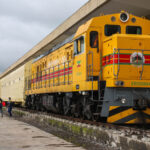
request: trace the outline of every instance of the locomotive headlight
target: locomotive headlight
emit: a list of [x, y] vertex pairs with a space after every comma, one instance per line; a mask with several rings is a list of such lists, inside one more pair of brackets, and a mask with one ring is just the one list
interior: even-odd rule
[[129, 14], [125, 12], [123, 12], [120, 14], [120, 18], [121, 22], [125, 22], [124, 23], [128, 21], [129, 19]]
[[83, 95], [88, 95], [88, 92], [83, 91], [82, 94]]
[[122, 98], [121, 101], [122, 104], [124, 104], [128, 101], [124, 98]]

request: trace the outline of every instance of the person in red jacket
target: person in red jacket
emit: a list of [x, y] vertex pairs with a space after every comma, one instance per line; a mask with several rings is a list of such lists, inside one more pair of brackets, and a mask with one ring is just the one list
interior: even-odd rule
[[0, 109], [1, 117], [3, 117], [3, 110], [2, 99], [0, 97]]
[[5, 101], [2, 101], [2, 106], [5, 107], [6, 105]]

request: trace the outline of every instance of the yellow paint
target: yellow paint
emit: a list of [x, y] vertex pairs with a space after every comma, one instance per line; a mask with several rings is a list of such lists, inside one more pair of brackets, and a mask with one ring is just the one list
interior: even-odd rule
[[127, 122], [125, 123], [127, 124], [133, 124], [137, 122], [137, 118], [131, 120]]
[[[136, 118], [127, 122], [124, 123], [126, 124], [142, 124], [143, 123], [140, 119]], [[145, 119], [145, 123], [150, 123], [150, 119]]]
[[[124, 80], [120, 79], [122, 80], [117, 79], [119, 80], [115, 79], [107, 79], [107, 81], [106, 86], [109, 87], [136, 87], [145, 88], [149, 88], [150, 86], [150, 80], [133, 80], [127, 79], [129, 80], [125, 79], [127, 80], [122, 79]], [[115, 85], [116, 80], [117, 81], [123, 81], [124, 83], [124, 85], [123, 86], [119, 86]]]
[[[138, 85], [132, 86], [130, 82], [132, 81], [144, 82], [149, 82], [150, 80], [150, 74], [149, 70], [150, 68], [150, 64], [146, 65], [136, 65], [130, 64], [132, 55], [134, 54], [132, 53], [141, 53], [142, 55], [142, 50], [144, 50], [146, 51], [143, 51], [143, 55], [149, 55], [150, 57], [150, 47], [148, 43], [150, 43], [150, 36], [146, 35], [133, 35], [117, 34], [109, 38], [105, 39], [103, 47], [104, 50], [105, 48], [105, 51], [103, 51], [103, 57], [107, 56], [108, 55], [113, 55], [113, 53], [115, 53], [121, 55], [129, 55], [129, 57], [127, 58], [120, 58], [120, 61], [124, 61], [126, 62], [122, 64], [120, 63], [112, 65], [114, 64], [112, 64], [104, 66], [103, 71], [103, 76], [104, 80], [107, 80], [107, 86], [109, 87], [113, 87], [114, 85], [115, 87], [114, 82], [109, 83], [110, 80], [119, 80], [124, 81], [124, 79], [126, 83], [125, 87], [146, 87], [150, 87], [150, 83], [148, 86], [146, 85]], [[119, 51], [118, 50], [114, 50], [114, 48], [117, 49], [123, 49]], [[111, 59], [113, 61], [117, 60], [117, 58]], [[146, 59], [146, 61], [150, 61], [149, 59]], [[118, 73], [118, 76], [114, 76], [117, 75]]]
[[112, 123], [116, 121], [126, 117], [132, 114], [136, 113], [136, 111], [135, 111], [131, 108], [115, 115], [108, 117], [108, 120], [106, 120], [110, 123]]
[[[40, 59], [32, 64], [32, 72], [31, 87], [27, 88], [26, 93], [26, 95], [36, 94], [43, 93], [67, 92], [78, 91], [82, 91], [97, 90], [98, 88], [98, 82], [96, 81], [89, 81], [87, 80], [86, 55], [86, 44], [85, 42], [85, 47], [84, 51], [80, 54], [76, 55], [73, 55], [73, 44], [72, 42], [63, 46], [46, 56]], [[47, 78], [46, 80], [40, 80], [40, 76], [44, 78], [44, 76], [51, 76], [51, 79]], [[60, 75], [63, 74], [65, 69], [69, 69], [67, 68], [73, 68], [69, 70], [70, 71], [71, 71], [69, 75], [68, 76], [68, 70], [67, 70], [65, 71], [66, 75]], [[86, 34], [84, 34], [85, 40], [86, 41]], [[53, 75], [55, 75], [58, 77], [53, 78]], [[37, 82], [34, 80], [38, 80], [39, 77], [39, 81]], [[57, 72], [61, 70], [61, 72]], [[79, 88], [76, 87], [78, 86]]]
[[147, 109], [143, 111], [145, 113], [149, 115], [150, 115], [150, 108], [147, 108]]
[[[115, 114], [114, 115], [107, 118], [107, 122], [110, 123], [114, 123], [119, 120], [131, 115], [137, 113], [135, 112], [140, 112], [137, 110], [133, 110], [133, 108], [130, 108], [126, 110], [119, 113], [119, 112]], [[143, 123], [143, 120], [141, 120], [145, 118], [137, 118], [137, 117], [133, 119], [126, 122], [122, 122], [122, 123], [127, 124], [134, 124], [139, 123], [137, 124], [142, 123]], [[143, 112], [149, 115], [150, 115], [150, 110], [148, 107], [147, 109], [142, 111]], [[110, 111], [119, 107], [121, 106], [110, 106], [109, 111]], [[150, 123], [150, 119], [145, 119], [145, 121], [144, 119], [145, 123]]]
[[109, 111], [113, 110], [120, 107], [121, 106], [110, 106]]

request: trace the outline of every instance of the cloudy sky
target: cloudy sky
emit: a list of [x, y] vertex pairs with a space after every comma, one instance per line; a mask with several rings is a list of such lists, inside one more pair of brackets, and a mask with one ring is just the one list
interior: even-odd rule
[[22, 56], [33, 47], [60, 24], [70, 16], [84, 4], [89, 0], [0, 0], [0, 73], [1, 73]]

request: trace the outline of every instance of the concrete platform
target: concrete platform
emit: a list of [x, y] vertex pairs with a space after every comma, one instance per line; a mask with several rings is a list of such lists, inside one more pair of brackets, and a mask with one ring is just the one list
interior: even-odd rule
[[79, 147], [76, 146], [66, 141], [41, 130], [28, 124], [15, 120], [11, 118], [5, 117], [1, 118], [0, 116], [0, 150], [55, 150], [84, 150], [83, 148]]

